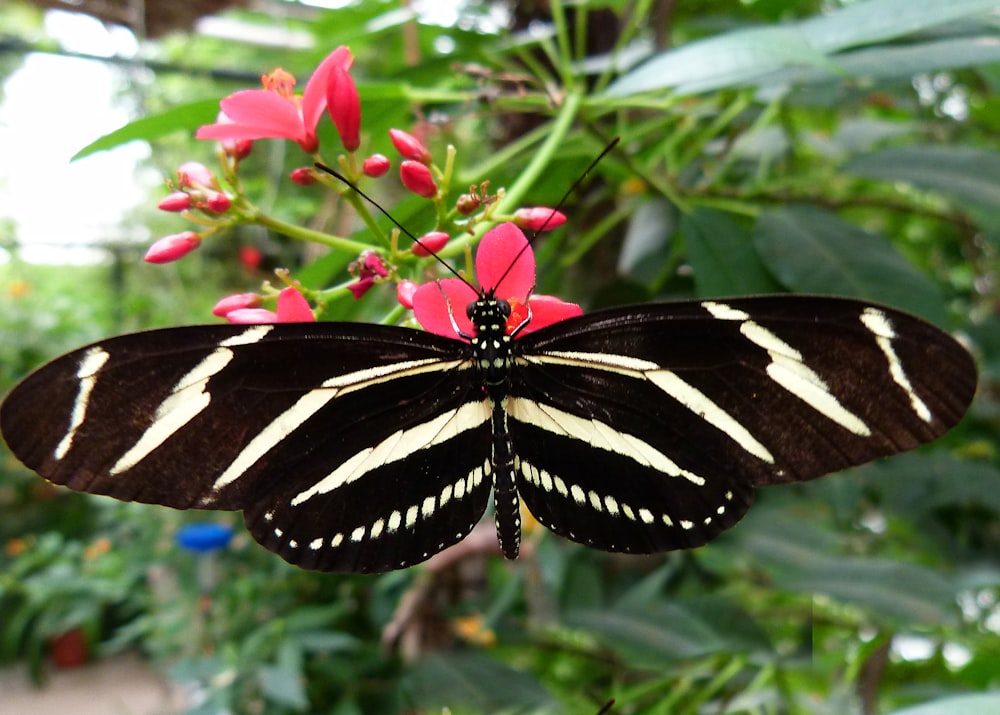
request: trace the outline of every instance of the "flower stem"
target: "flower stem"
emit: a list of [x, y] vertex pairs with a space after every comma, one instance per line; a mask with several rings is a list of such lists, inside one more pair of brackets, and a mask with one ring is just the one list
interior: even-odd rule
[[358, 254], [376, 247], [365, 243], [317, 231], [283, 221], [257, 210], [250, 218], [255, 222], [290, 238], [298, 240], [318, 243], [346, 253]]

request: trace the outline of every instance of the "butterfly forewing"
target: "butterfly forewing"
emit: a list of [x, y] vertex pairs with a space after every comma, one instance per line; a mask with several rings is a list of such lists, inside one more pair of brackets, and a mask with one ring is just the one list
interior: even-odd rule
[[244, 509], [254, 537], [292, 562], [328, 570], [387, 570], [416, 562], [465, 536], [486, 509], [490, 480], [484, 469], [490, 446], [489, 408], [472, 372], [466, 345], [418, 331], [376, 326], [331, 323], [249, 327], [221, 326], [171, 329], [121, 336], [53, 360], [23, 382], [4, 401], [0, 424], [10, 447], [23, 462], [49, 480], [82, 491], [181, 508]]
[[519, 485], [529, 509], [548, 527], [577, 541], [611, 550], [639, 552], [694, 547], [707, 541], [739, 519], [752, 500], [752, 486], [804, 480], [911, 448], [940, 436], [962, 417], [975, 391], [975, 369], [967, 352], [941, 331], [909, 315], [843, 298], [776, 297], [633, 307], [606, 311], [559, 323], [516, 342], [518, 365], [511, 383], [509, 426], [520, 462]]

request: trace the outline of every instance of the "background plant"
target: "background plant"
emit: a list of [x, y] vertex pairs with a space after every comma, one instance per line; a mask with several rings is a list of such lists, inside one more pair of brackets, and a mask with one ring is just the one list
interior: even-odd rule
[[[210, 66], [240, 63], [264, 74], [280, 64], [301, 79], [336, 45], [350, 44], [362, 107], [361, 155], [386, 149], [390, 127], [418, 134], [442, 166], [450, 143], [459, 156], [447, 186], [451, 199], [488, 179], [491, 193], [504, 186], [507, 206], [553, 205], [614, 135], [623, 140], [566, 208], [569, 224], [538, 242], [539, 288], [593, 308], [628, 302], [791, 290], [855, 295], [911, 310], [966, 336], [982, 368], [980, 394], [969, 418], [950, 436], [923, 451], [807, 484], [762, 492], [746, 520], [718, 541], [696, 552], [641, 559], [595, 553], [534, 533], [529, 557], [513, 565], [472, 553], [444, 571], [420, 569], [378, 577], [336, 577], [298, 572], [240, 537], [219, 559], [224, 576], [209, 596], [197, 582], [192, 556], [175, 548], [169, 535], [191, 516], [61, 494], [40, 504], [37, 483], [4, 456], [4, 503], [5, 575], [45, 552], [72, 561], [73, 548], [47, 548], [52, 531], [86, 544], [106, 536], [113, 549], [98, 557], [164, 568], [149, 575], [152, 589], [131, 589], [107, 607], [130, 617], [109, 620], [108, 643], [136, 642], [180, 677], [202, 683], [203, 710], [365, 712], [450, 707], [453, 712], [596, 712], [612, 696], [623, 713], [883, 712], [933, 702], [945, 713], [986, 712], [997, 706], [1000, 474], [997, 470], [997, 214], [1000, 156], [996, 153], [998, 53], [992, 3], [870, 0], [842, 7], [816, 3], [680, 4], [668, 12], [653, 3], [553, 4], [547, 17], [515, 5], [508, 31], [489, 32], [487, 8], [464, 8], [463, 22], [443, 28], [411, 19], [393, 24], [393, 4], [371, 3], [318, 14], [299, 25], [317, 38], [314, 51], [256, 52], [173, 36], [159, 45], [162, 56]], [[96, 271], [88, 285], [119, 289], [90, 313], [47, 273], [14, 263], [2, 275], [32, 285], [33, 294], [13, 297], [3, 328], [19, 338], [0, 342], [7, 380], [84, 339], [142, 325], [205, 321], [218, 297], [258, 290], [270, 267], [287, 267], [307, 292], [341, 287], [324, 305], [323, 318], [378, 321], [401, 318], [393, 284], [379, 284], [358, 301], [345, 290], [362, 247], [386, 249], [333, 192], [285, 178], [309, 159], [294, 142], [259, 143], [238, 169], [243, 195], [284, 226], [310, 228], [359, 243], [356, 250], [318, 251], [303, 241], [243, 221], [169, 268], [129, 266], [121, 284]], [[94, 145], [92, 151], [138, 137], [155, 142], [165, 177], [186, 160], [212, 161], [211, 144], [190, 141], [197, 126], [214, 122], [220, 97], [245, 86], [160, 76], [146, 117]], [[401, 188], [391, 174], [364, 184], [417, 236], [439, 227], [433, 204]], [[189, 228], [181, 219], [137, 217], [165, 235]], [[342, 152], [336, 129], [320, 122], [319, 146]], [[425, 279], [428, 265], [407, 257], [408, 278]], [[450, 242], [442, 254], [463, 265], [462, 242]], [[262, 255], [256, 268], [239, 263], [240, 248]], [[54, 523], [50, 516], [63, 505], [79, 517]], [[373, 214], [385, 236], [390, 224]]]

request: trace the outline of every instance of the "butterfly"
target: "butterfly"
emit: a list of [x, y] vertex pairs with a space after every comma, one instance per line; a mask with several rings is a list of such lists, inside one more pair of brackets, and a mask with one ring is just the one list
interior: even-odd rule
[[481, 289], [454, 279], [425, 284], [414, 297], [414, 313], [427, 330], [343, 322], [175, 327], [108, 338], [55, 359], [17, 384], [0, 407], [0, 429], [14, 455], [46, 479], [81, 491], [178, 508], [241, 510], [250, 533], [265, 547], [303, 568], [342, 572], [382, 572], [418, 563], [463, 539], [483, 517], [492, 498], [501, 552], [514, 559], [520, 549], [522, 504], [539, 523], [567, 539], [611, 552], [650, 553], [701, 546], [738, 522], [750, 507], [756, 487], [807, 480], [938, 439], [963, 417], [976, 391], [976, 368], [968, 352], [949, 335], [917, 317], [880, 305], [847, 298], [783, 295], [646, 304], [587, 313], [556, 299], [533, 295], [534, 262], [524, 234], [510, 223], [488, 231], [476, 254]]

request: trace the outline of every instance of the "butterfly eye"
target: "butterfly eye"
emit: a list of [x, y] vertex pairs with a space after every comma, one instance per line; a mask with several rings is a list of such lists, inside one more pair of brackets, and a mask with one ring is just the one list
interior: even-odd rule
[[497, 302], [501, 313], [504, 318], [508, 318], [511, 314], [511, 307], [510, 303], [504, 300], [498, 300]]
[[476, 305], [476, 302], [470, 302], [466, 307], [466, 314], [469, 319], [472, 320]]

